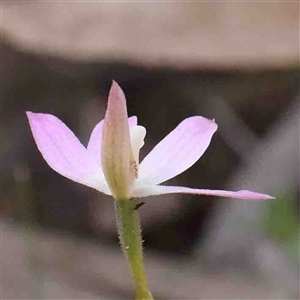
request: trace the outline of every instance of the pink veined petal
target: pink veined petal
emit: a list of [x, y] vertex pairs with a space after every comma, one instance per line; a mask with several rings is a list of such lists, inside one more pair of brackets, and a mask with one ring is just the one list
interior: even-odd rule
[[139, 175], [137, 184], [141, 186], [146, 185], [152, 185], [159, 184], [178, 175], [186, 170], [194, 164], [203, 154], [209, 145], [212, 137], [217, 128], [217, 124], [213, 121], [199, 116], [195, 116], [186, 119], [183, 121], [169, 134], [159, 143], [154, 148], [145, 158], [140, 164]]
[[104, 121], [102, 138], [101, 155], [102, 168], [107, 182], [113, 195], [117, 199], [121, 199], [128, 198], [133, 187], [137, 171], [137, 167], [132, 153], [130, 136], [125, 95], [116, 82], [113, 82], [109, 95], [107, 108]]
[[[101, 165], [101, 150], [102, 136], [104, 120], [102, 120], [95, 126], [91, 134], [90, 139], [87, 146], [87, 149], [99, 164]], [[133, 117], [128, 118], [128, 124], [130, 128], [137, 125], [137, 117], [135, 116], [131, 116]]]
[[45, 160], [51, 168], [60, 174], [74, 181], [96, 189], [109, 195], [110, 193], [100, 166], [95, 161], [91, 155], [87, 151], [74, 134], [63, 122], [53, 115], [47, 114], [27, 112], [27, 115], [33, 136], [39, 150]]
[[139, 188], [134, 191], [134, 197], [144, 197], [157, 195], [177, 193], [188, 194], [204, 195], [213, 196], [227, 197], [232, 198], [250, 200], [259, 200], [276, 199], [269, 195], [250, 191], [246, 190], [234, 191], [219, 190], [199, 189], [190, 188], [186, 187], [174, 186], [163, 186], [157, 185], [159, 186], [151, 186], [143, 187]]

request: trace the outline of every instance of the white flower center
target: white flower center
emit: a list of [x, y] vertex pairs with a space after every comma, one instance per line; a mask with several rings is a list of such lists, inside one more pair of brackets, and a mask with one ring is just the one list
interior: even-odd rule
[[142, 126], [137, 125], [137, 126], [132, 127], [131, 126], [130, 131], [131, 144], [133, 155], [138, 169], [139, 165], [139, 154], [140, 150], [144, 144], [144, 140], [146, 133], [146, 129]]

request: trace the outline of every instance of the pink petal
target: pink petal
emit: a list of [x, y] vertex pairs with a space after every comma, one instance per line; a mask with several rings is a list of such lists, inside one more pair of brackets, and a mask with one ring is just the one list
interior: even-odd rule
[[[99, 164], [101, 165], [101, 150], [102, 136], [104, 120], [101, 120], [95, 127], [92, 132], [89, 142], [87, 146], [87, 149]], [[133, 117], [128, 118], [128, 123], [129, 127], [132, 127], [137, 125], [137, 117], [135, 116], [131, 116]]]
[[37, 146], [43, 157], [51, 168], [60, 174], [74, 181], [94, 188], [105, 193], [109, 193], [109, 191], [100, 166], [99, 166], [73, 133], [63, 122], [53, 115], [47, 114], [27, 112], [27, 116], [29, 121], [33, 136], [37, 145]]
[[154, 148], [145, 158], [140, 165], [139, 177], [138, 181], [140, 185], [153, 185], [161, 183], [176, 176], [191, 167], [203, 154], [209, 145], [212, 137], [217, 128], [217, 124], [213, 121], [199, 116], [195, 116], [186, 119], [182, 122], [158, 144]]
[[104, 120], [101, 151], [101, 158], [104, 175], [112, 193], [116, 199], [128, 198], [134, 183], [137, 171], [137, 167], [132, 153], [130, 136], [125, 96], [123, 92], [116, 82], [113, 82], [109, 95], [108, 101], [108, 105]]
[[215, 190], [203, 189], [197, 189], [185, 187], [175, 186], [150, 186], [146, 187], [143, 187], [136, 189], [133, 196], [136, 197], [144, 197], [165, 194], [179, 193], [186, 194], [206, 195], [215, 196], [226, 197], [239, 199], [252, 200], [260, 200], [275, 199], [274, 197], [264, 194], [254, 192], [246, 190], [236, 191]]

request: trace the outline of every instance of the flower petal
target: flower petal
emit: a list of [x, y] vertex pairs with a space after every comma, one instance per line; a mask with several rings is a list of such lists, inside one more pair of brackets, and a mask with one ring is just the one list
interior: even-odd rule
[[125, 96], [123, 92], [116, 82], [113, 82], [109, 95], [108, 104], [103, 126], [103, 130], [101, 152], [101, 158], [104, 175], [112, 193], [116, 199], [121, 199], [128, 198], [133, 187], [137, 170], [136, 164], [133, 155], [131, 145]]
[[47, 114], [27, 112], [27, 116], [29, 121], [33, 136], [37, 145], [37, 146], [43, 157], [51, 168], [60, 174], [72, 180], [96, 189], [109, 195], [110, 193], [100, 166], [99, 166], [73, 133], [63, 122], [53, 115]]
[[144, 197], [165, 194], [179, 193], [186, 194], [206, 195], [215, 196], [226, 197], [239, 199], [252, 200], [261, 200], [274, 199], [274, 197], [264, 194], [254, 192], [246, 190], [236, 191], [217, 190], [201, 189], [197, 189], [185, 187], [175, 186], [148, 186], [139, 188], [134, 191], [134, 197]]
[[[90, 137], [90, 139], [87, 146], [87, 149], [99, 164], [101, 165], [101, 150], [102, 136], [104, 120], [102, 120], [95, 126]], [[128, 124], [130, 128], [137, 125], [137, 117], [135, 116], [131, 116], [133, 117], [128, 118]]]
[[153, 185], [161, 183], [178, 175], [193, 165], [203, 154], [209, 145], [212, 137], [217, 128], [217, 124], [214, 121], [198, 116], [188, 118], [183, 121], [169, 134], [158, 144], [154, 148], [145, 158], [141, 163], [140, 166], [139, 178], [136, 184], [140, 186], [147, 185]]

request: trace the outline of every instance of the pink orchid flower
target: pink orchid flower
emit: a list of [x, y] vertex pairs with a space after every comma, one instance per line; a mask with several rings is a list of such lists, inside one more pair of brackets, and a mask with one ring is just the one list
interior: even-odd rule
[[146, 132], [144, 127], [137, 125], [137, 116], [128, 118], [125, 95], [117, 83], [113, 82], [109, 95], [107, 111], [104, 120], [98, 123], [92, 132], [88, 145], [84, 147], [73, 133], [63, 122], [53, 115], [40, 113], [27, 112], [30, 125], [37, 146], [43, 157], [51, 168], [60, 174], [74, 181], [93, 188], [105, 194], [113, 196], [117, 200], [156, 195], [176, 193], [218, 196], [254, 200], [271, 199], [271, 196], [246, 190], [234, 191], [199, 189], [177, 186], [166, 186], [160, 184], [180, 174], [192, 166], [203, 154], [208, 147], [212, 137], [217, 128], [217, 124], [213, 121], [200, 116], [190, 117], [184, 120], [170, 133], [139, 163], [139, 152], [144, 143]]

